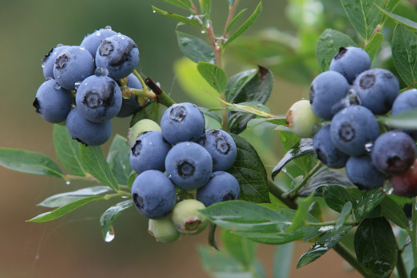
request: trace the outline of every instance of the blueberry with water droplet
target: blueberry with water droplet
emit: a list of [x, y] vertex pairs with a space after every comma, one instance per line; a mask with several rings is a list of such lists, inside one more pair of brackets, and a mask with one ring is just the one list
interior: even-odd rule
[[42, 60], [42, 62], [43, 74], [46, 80], [52, 78], [54, 78], [53, 69], [55, 64], [55, 60], [64, 49], [68, 48], [68, 46], [66, 45], [59, 45], [54, 48], [51, 49], [45, 56]]
[[80, 45], [82, 47], [83, 47], [89, 51], [93, 57], [95, 57], [97, 50], [103, 39], [105, 39], [114, 35], [117, 35], [117, 32], [107, 28], [103, 28], [95, 31], [91, 34], [86, 35]]

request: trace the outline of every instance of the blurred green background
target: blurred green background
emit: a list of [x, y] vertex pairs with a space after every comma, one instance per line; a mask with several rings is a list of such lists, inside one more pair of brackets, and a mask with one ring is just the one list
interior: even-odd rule
[[[52, 222], [43, 224], [25, 223], [25, 221], [46, 210], [35, 205], [50, 195], [74, 190], [87, 185], [82, 182], [73, 182], [68, 186], [63, 180], [18, 173], [0, 167], [0, 214], [2, 226], [0, 230], [0, 277], [140, 277], [207, 277], [200, 264], [196, 246], [207, 243], [207, 233], [193, 237], [184, 237], [176, 243], [167, 245], [157, 243], [147, 232], [147, 220], [132, 208], [121, 215], [114, 223], [116, 238], [110, 243], [104, 243], [98, 222], [100, 216], [113, 202], [105, 202], [90, 204]], [[176, 12], [181, 11], [161, 0], [114, 1], [104, 0], [79, 1], [21, 0], [17, 1], [0, 1], [0, 58], [1, 107], [0, 112], [0, 147], [23, 149], [42, 153], [56, 159], [52, 138], [52, 125], [47, 123], [36, 113], [32, 103], [38, 86], [44, 81], [41, 66], [41, 59], [50, 49], [58, 44], [78, 45], [85, 35], [110, 24], [114, 30], [131, 37], [138, 45], [141, 55], [138, 71], [160, 82], [165, 90], [177, 101], [194, 101], [184, 94], [176, 79], [173, 67], [175, 61], [182, 57], [176, 41], [174, 21], [152, 13], [151, 4], [165, 10]], [[267, 105], [274, 114], [284, 114], [293, 102], [307, 96], [308, 87], [293, 85], [276, 76], [274, 91]], [[295, 30], [285, 16], [286, 2], [279, 0], [265, 0], [263, 4], [263, 13], [259, 20], [245, 35], [250, 35], [269, 26], [290, 32]], [[321, 277], [343, 277], [344, 268], [338, 256], [331, 252], [316, 263], [293, 272], [292, 277], [312, 277], [315, 273]], [[264, 134], [266, 138], [253, 141], [269, 171], [281, 155], [276, 132], [272, 137], [261, 130], [256, 134]], [[227, 14], [227, 0], [213, 0], [213, 21], [223, 24]], [[227, 72], [230, 76], [243, 69], [256, 67], [226, 56]], [[270, 270], [274, 246], [260, 246], [258, 253], [261, 260]], [[113, 124], [114, 132], [125, 136], [129, 125], [129, 119], [114, 119]], [[240, 7], [247, 7], [246, 18], [254, 9], [259, 1], [241, 0]], [[308, 249], [308, 244], [299, 243], [296, 248], [295, 259]], [[329, 265], [334, 265], [336, 269], [322, 272]], [[108, 143], [102, 148], [107, 154]], [[344, 274], [354, 278], [353, 273]], [[313, 63], [313, 67], [318, 71], [318, 66]], [[308, 81], [312, 76], [304, 76]]]

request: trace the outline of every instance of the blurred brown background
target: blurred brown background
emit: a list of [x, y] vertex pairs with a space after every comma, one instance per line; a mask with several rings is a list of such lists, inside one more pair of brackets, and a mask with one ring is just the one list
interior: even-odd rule
[[[98, 222], [100, 216], [113, 202], [101, 202], [88, 205], [52, 222], [42, 224], [26, 223], [25, 221], [46, 210], [35, 205], [50, 195], [77, 189], [89, 184], [76, 181], [67, 186], [64, 181], [53, 178], [36, 176], [14, 172], [0, 167], [0, 217], [1, 221], [0, 236], [0, 278], [19, 277], [31, 278], [68, 277], [208, 277], [201, 266], [197, 251], [197, 245], [206, 245], [207, 233], [194, 237], [185, 237], [171, 245], [158, 244], [147, 233], [147, 220], [132, 209], [122, 214], [115, 222], [116, 238], [110, 243], [104, 243]], [[52, 142], [52, 125], [47, 123], [36, 113], [32, 103], [38, 86], [44, 81], [41, 68], [41, 58], [58, 43], [78, 45], [86, 34], [108, 25], [132, 38], [139, 46], [141, 58], [138, 70], [146, 76], [150, 76], [163, 84], [165, 89], [178, 101], [190, 100], [176, 83], [172, 66], [175, 60], [182, 57], [176, 42], [174, 21], [152, 13], [151, 4], [163, 9], [179, 12], [180, 11], [161, 0], [114, 1], [104, 0], [81, 1], [22, 0], [18, 1], [0, 1], [0, 82], [1, 86], [0, 117], [0, 147], [23, 149], [42, 153], [56, 159]], [[308, 244], [299, 243], [294, 254], [292, 277], [360, 277], [354, 272], [346, 272], [346, 266], [332, 250], [317, 262], [295, 271], [295, 264], [300, 255], [308, 249]], [[306, 95], [306, 89], [297, 87], [276, 78], [272, 100], [268, 104], [274, 114], [284, 114], [291, 104]], [[263, 15], [248, 33], [270, 26], [286, 29], [288, 24], [283, 16], [285, 3], [281, 1], [267, 0], [264, 4]], [[259, 246], [259, 259], [266, 265], [268, 276], [271, 277], [271, 264], [275, 246]], [[227, 9], [227, 1], [214, 0], [214, 21], [224, 22]], [[117, 119], [113, 121], [114, 133], [125, 135], [129, 124], [128, 119]], [[247, 0], [241, 3], [240, 7], [248, 7], [251, 12], [259, 1]], [[265, 164], [275, 163], [281, 154], [275, 153]], [[106, 154], [109, 145], [105, 144], [102, 148]]]

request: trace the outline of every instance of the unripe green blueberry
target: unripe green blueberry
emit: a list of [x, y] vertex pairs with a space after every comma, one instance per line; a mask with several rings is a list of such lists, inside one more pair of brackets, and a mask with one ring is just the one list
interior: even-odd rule
[[167, 217], [160, 219], [157, 220], [153, 219], [149, 219], [148, 229], [148, 233], [154, 237], [156, 237], [155, 238], [157, 242], [166, 243], [171, 243], [177, 240], [180, 236], [180, 234], [175, 227], [172, 221], [171, 216], [167, 216]]
[[321, 121], [314, 113], [308, 100], [301, 100], [294, 103], [290, 108], [287, 113], [286, 124], [289, 128], [292, 133], [297, 136], [301, 138], [307, 138], [313, 136], [313, 128], [317, 123]]
[[189, 235], [194, 235], [198, 234], [204, 230], [208, 224], [208, 220], [199, 210], [206, 208], [203, 203], [194, 199], [186, 199], [176, 204], [171, 214], [172, 220], [176, 229], [182, 234]]
[[155, 122], [149, 119], [142, 119], [132, 126], [128, 131], [127, 142], [131, 149], [135, 143], [136, 139], [144, 132], [151, 131], [159, 131], [160, 133], [161, 129], [160, 126]]

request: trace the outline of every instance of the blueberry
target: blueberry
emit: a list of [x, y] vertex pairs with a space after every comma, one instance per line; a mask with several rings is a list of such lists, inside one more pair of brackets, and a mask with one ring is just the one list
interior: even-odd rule
[[207, 207], [215, 203], [231, 200], [235, 200], [239, 199], [240, 193], [240, 187], [238, 182], [234, 176], [226, 172], [218, 171], [213, 173], [208, 183], [202, 187], [197, 190], [196, 199], [201, 202]]
[[367, 52], [361, 48], [355, 47], [341, 47], [338, 52], [332, 60], [329, 68], [331, 71], [335, 71], [341, 73], [348, 81], [351, 84], [359, 74], [371, 68], [371, 59]]
[[66, 120], [66, 124], [68, 131], [72, 137], [74, 139], [85, 145], [94, 146], [101, 145], [108, 141], [111, 135], [112, 130], [112, 126], [110, 121], [100, 123], [96, 123], [89, 121], [83, 117], [76, 107], [70, 111]]
[[331, 120], [334, 115], [332, 112], [332, 107], [338, 103], [341, 100], [346, 97], [350, 90], [350, 86], [345, 77], [339, 73], [334, 71], [327, 71], [318, 75], [313, 81], [310, 87], [310, 92], [309, 94], [311, 107], [314, 113], [320, 118], [326, 120]]
[[102, 76], [92, 75], [83, 80], [78, 89], [76, 95], [76, 104], [81, 114], [87, 119], [94, 122], [102, 122], [110, 120], [117, 115], [121, 108], [122, 100], [122, 94], [120, 88], [114, 80], [106, 76]]
[[391, 184], [393, 188], [393, 193], [399, 196], [407, 197], [411, 198], [417, 196], [417, 159], [413, 164], [408, 170], [403, 173], [394, 175], [391, 178]]
[[168, 153], [166, 157], [165, 164], [166, 173], [177, 187], [187, 190], [198, 189], [207, 183], [212, 173], [212, 158], [205, 148], [198, 144], [193, 142], [182, 142], [174, 146]]
[[353, 90], [357, 96], [361, 104], [371, 110], [374, 114], [381, 115], [385, 114], [390, 110], [395, 99], [399, 93], [400, 88], [398, 79], [388, 70], [376, 68], [361, 73], [355, 80], [352, 87]]
[[165, 171], [165, 158], [167, 154], [171, 148], [171, 145], [165, 141], [160, 131], [149, 131], [142, 134], [135, 142], [131, 149], [130, 156], [130, 163], [134, 171], [139, 174], [147, 170], [154, 170]]
[[80, 45], [82, 47], [86, 49], [90, 52], [93, 57], [95, 57], [97, 50], [103, 39], [105, 39], [114, 35], [117, 35], [117, 32], [114, 31], [110, 28], [105, 27], [95, 31], [91, 34], [86, 35]]
[[183, 234], [190, 235], [195, 235], [203, 231], [206, 227], [208, 223], [208, 219], [201, 213], [198, 211], [206, 208], [204, 204], [197, 200], [191, 199], [186, 199], [176, 204], [172, 212], [171, 217], [174, 225], [179, 232]]
[[286, 118], [286, 124], [290, 129], [293, 134], [301, 138], [310, 138], [313, 134], [313, 128], [320, 120], [315, 114], [312, 109], [309, 100], [301, 100], [294, 103], [290, 108], [287, 113]]
[[[394, 101], [391, 112], [392, 115], [396, 115], [415, 109], [417, 109], [417, 89], [411, 89], [401, 93]], [[417, 130], [403, 130], [408, 134], [412, 137], [412, 138], [416, 140], [417, 138]]]
[[55, 80], [51, 79], [42, 84], [37, 91], [35, 101], [34, 99], [33, 105], [36, 109], [36, 112], [41, 114], [42, 117], [47, 121], [53, 123], [59, 123], [65, 120], [67, 116], [71, 109], [72, 105], [74, 101], [74, 98], [71, 92], [61, 88], [59, 84], [57, 84]]
[[150, 219], [161, 219], [167, 216], [173, 209], [176, 203], [176, 198], [175, 187], [165, 174], [156, 170], [148, 170], [138, 175], [132, 185], [131, 191], [133, 202], [135, 206], [141, 214]]
[[63, 50], [58, 56], [55, 61], [53, 72], [54, 77], [61, 86], [65, 89], [69, 90], [73, 90], [76, 88], [75, 84], [82, 81], [87, 77], [93, 74], [95, 67], [94, 63], [94, 59], [88, 51], [84, 48], [77, 46], [70, 46]]
[[220, 129], [212, 129], [205, 132], [205, 133], [198, 142], [201, 145], [208, 151], [212, 158], [213, 164], [213, 171], [226, 171], [232, 166], [235, 161], [237, 154], [237, 148], [235, 143], [231, 135], [224, 131]]
[[322, 163], [331, 168], [344, 168], [349, 157], [349, 156], [338, 149], [334, 144], [331, 139], [330, 130], [331, 125], [327, 124], [320, 129], [315, 135], [313, 139], [313, 148], [318, 158]]
[[178, 231], [175, 227], [173, 223], [170, 215], [166, 217], [161, 219], [149, 219], [148, 226], [148, 233], [154, 237], [156, 237], [155, 238], [157, 242], [166, 243], [171, 243], [175, 241], [180, 238], [180, 234]]
[[54, 77], [53, 71], [56, 59], [64, 49], [68, 48], [68, 46], [66, 45], [59, 45], [56, 47], [51, 49], [45, 56], [42, 60], [43, 76], [44, 74], [45, 79], [55, 78]]
[[164, 113], [162, 117], [160, 122], [162, 133], [166, 140], [172, 144], [184, 141], [197, 141], [201, 136], [204, 132], [205, 128], [205, 121], [204, 117], [202, 113], [197, 106], [191, 103], [184, 103], [174, 104], [167, 109]]
[[331, 139], [336, 147], [346, 154], [353, 156], [360, 156], [366, 154], [365, 144], [372, 142], [377, 138], [380, 133], [378, 121], [370, 110], [365, 107], [357, 105], [352, 105], [342, 110], [335, 115], [332, 121], [330, 129]]
[[382, 187], [385, 181], [385, 176], [375, 168], [369, 156], [365, 155], [366, 156], [354, 157], [350, 157], [346, 164], [346, 173], [350, 181], [354, 184], [360, 189], [365, 190], [370, 190]]
[[[137, 95], [133, 95], [129, 98], [123, 98], [121, 108], [119, 112], [116, 116], [119, 117], [128, 117], [132, 115], [138, 111], [142, 106], [138, 103], [138, 97]], [[136, 89], [142, 90], [143, 88], [139, 80], [133, 73], [128, 76], [128, 80], [127, 87], [131, 88]]]
[[114, 79], [119, 79], [127, 77], [136, 67], [139, 61], [139, 51], [137, 46], [135, 42], [130, 38], [122, 34], [118, 34], [107, 38], [102, 41], [97, 50], [95, 58], [96, 66], [101, 67], [107, 68], [109, 72], [109, 76]]
[[396, 174], [405, 172], [414, 162], [416, 158], [416, 147], [412, 138], [407, 133], [396, 131], [391, 131], [380, 135], [375, 141], [373, 145], [371, 157], [372, 157], [372, 161], [376, 168], [383, 173], [388, 174]]

